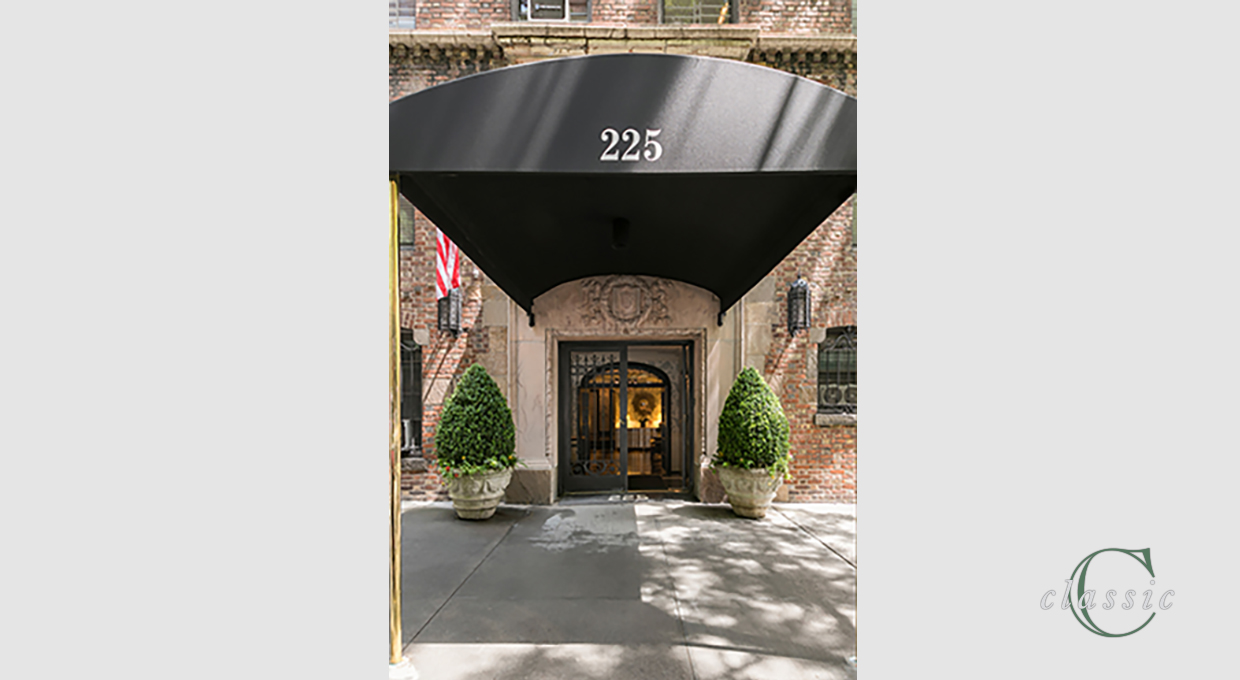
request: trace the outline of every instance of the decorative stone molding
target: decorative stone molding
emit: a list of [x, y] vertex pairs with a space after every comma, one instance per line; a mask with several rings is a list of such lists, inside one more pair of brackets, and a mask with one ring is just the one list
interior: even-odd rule
[[558, 57], [613, 53], [655, 53], [686, 54], [736, 59], [744, 59], [757, 41], [759, 32], [755, 26], [608, 26], [584, 24], [535, 24], [522, 22], [511, 24], [494, 24], [491, 28], [493, 35], [507, 57], [519, 62]]
[[683, 54], [765, 62], [820, 60], [828, 53], [857, 54], [857, 37], [852, 35], [783, 35], [763, 34], [757, 27], [749, 25], [697, 26], [609, 26], [588, 24], [519, 22], [491, 24], [490, 30], [389, 30], [389, 48], [398, 58], [480, 55], [500, 55], [516, 64], [549, 58], [611, 53], [656, 53]]
[[813, 35], [803, 36], [769, 35], [765, 34], [758, 37], [753, 47], [754, 51], [758, 53], [791, 55], [800, 54], [819, 55], [832, 52], [853, 54], [857, 53], [857, 37], [849, 35]]
[[395, 29], [389, 31], [389, 46], [404, 45], [408, 47], [420, 47], [424, 49], [434, 46], [444, 49], [457, 48], [475, 49], [495, 47], [495, 41], [491, 31], [439, 30], [403, 30]]
[[856, 414], [823, 414], [819, 413], [814, 415], [814, 424], [821, 427], [842, 426], [851, 426], [855, 427], [857, 424], [857, 418]]
[[582, 280], [580, 284], [585, 304], [581, 319], [583, 325], [587, 327], [619, 326], [630, 329], [645, 325], [657, 325], [666, 326], [671, 321], [667, 306], [667, 289], [665, 281], [653, 278], [623, 275], [607, 277], [594, 277]]

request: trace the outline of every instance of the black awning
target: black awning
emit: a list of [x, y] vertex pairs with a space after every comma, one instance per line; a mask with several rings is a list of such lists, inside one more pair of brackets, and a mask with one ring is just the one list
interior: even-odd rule
[[634, 274], [664, 277], [700, 286], [718, 295], [722, 312], [734, 304], [856, 190], [856, 99], [798, 76], [740, 62], [688, 56], [621, 54], [558, 59], [486, 72], [434, 87], [390, 103], [389, 164], [402, 192], [524, 309], [531, 312], [534, 298], [561, 283], [593, 275]]

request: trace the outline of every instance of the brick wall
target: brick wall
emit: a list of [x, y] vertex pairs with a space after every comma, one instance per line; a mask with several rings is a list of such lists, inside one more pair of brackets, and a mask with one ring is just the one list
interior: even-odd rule
[[437, 29], [476, 29], [485, 28], [494, 23], [512, 21], [511, 4], [506, 0], [418, 0], [415, 7], [416, 15], [416, 25], [418, 30]]
[[800, 332], [793, 338], [786, 327], [786, 296], [790, 285], [800, 274], [810, 285], [813, 313], [812, 326], [818, 329], [857, 324], [856, 301], [856, 251], [851, 243], [852, 205], [851, 199], [800, 244], [769, 276], [774, 281], [776, 308], [781, 311], [780, 320], [771, 327], [772, 340], [763, 369], [764, 378], [779, 397], [790, 424], [793, 479], [788, 483], [789, 501], [856, 502], [856, 425], [815, 425], [814, 416], [817, 411], [817, 346], [812, 333]]
[[659, 9], [658, 0], [595, 0], [591, 9], [591, 24], [640, 25], [658, 25], [658, 15]]
[[[813, 421], [817, 408], [817, 346], [806, 332], [790, 338], [785, 323], [772, 324], [773, 340], [764, 365], [764, 377], [776, 390], [790, 423], [793, 461], [788, 489], [789, 501], [856, 502], [856, 478], [857, 427], [845, 425], [820, 426]], [[857, 253], [852, 243], [852, 199], [809, 236], [769, 275], [775, 283], [777, 309], [786, 311], [786, 293], [799, 274], [810, 283], [813, 306], [813, 326], [819, 329], [856, 324]], [[855, 50], [833, 50], [821, 52], [755, 50], [748, 61], [799, 75], [856, 96], [857, 59]], [[865, 334], [859, 326], [858, 336]]]
[[822, 34], [849, 34], [852, 27], [852, 0], [739, 0], [739, 23], [755, 25], [764, 32], [799, 35]]

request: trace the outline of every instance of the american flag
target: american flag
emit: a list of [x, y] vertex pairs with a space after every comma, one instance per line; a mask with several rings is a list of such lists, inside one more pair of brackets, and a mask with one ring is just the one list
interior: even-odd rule
[[437, 230], [437, 299], [445, 297], [449, 291], [460, 287], [460, 272], [459, 251], [456, 245], [441, 231]]

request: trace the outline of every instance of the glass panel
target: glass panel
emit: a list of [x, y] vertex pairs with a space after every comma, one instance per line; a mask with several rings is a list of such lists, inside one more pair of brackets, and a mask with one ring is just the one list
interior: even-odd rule
[[400, 246], [414, 245], [415, 223], [415, 219], [414, 206], [402, 195], [398, 195], [398, 241]]
[[410, 29], [415, 28], [415, 8], [413, 0], [389, 0], [389, 28]]
[[422, 439], [421, 368], [421, 347], [414, 342], [412, 331], [408, 329], [400, 329], [401, 386], [402, 456], [420, 456]]
[[619, 367], [619, 351], [571, 351], [569, 360], [570, 380], [576, 398], [570, 398], [569, 413], [569, 475], [587, 477], [621, 475], [621, 455], [619, 433], [620, 400]]
[[[685, 427], [688, 421], [684, 388], [687, 379], [683, 346], [633, 346], [628, 349], [628, 364], [631, 368], [630, 401], [632, 412], [631, 426], [639, 428], [641, 447], [630, 448], [630, 468], [641, 466], [644, 474], [662, 477], [665, 488], [684, 488]], [[650, 411], [643, 429], [638, 407], [648, 408], [640, 403], [643, 395], [648, 399]]]
[[661, 446], [663, 438], [663, 405], [669, 382], [651, 368], [636, 367], [629, 361], [626, 418], [626, 431], [628, 447], [628, 475], [663, 475]]
[[825, 349], [820, 354], [820, 372], [832, 373], [847, 372], [856, 372], [856, 354], [855, 350], [837, 350]]

